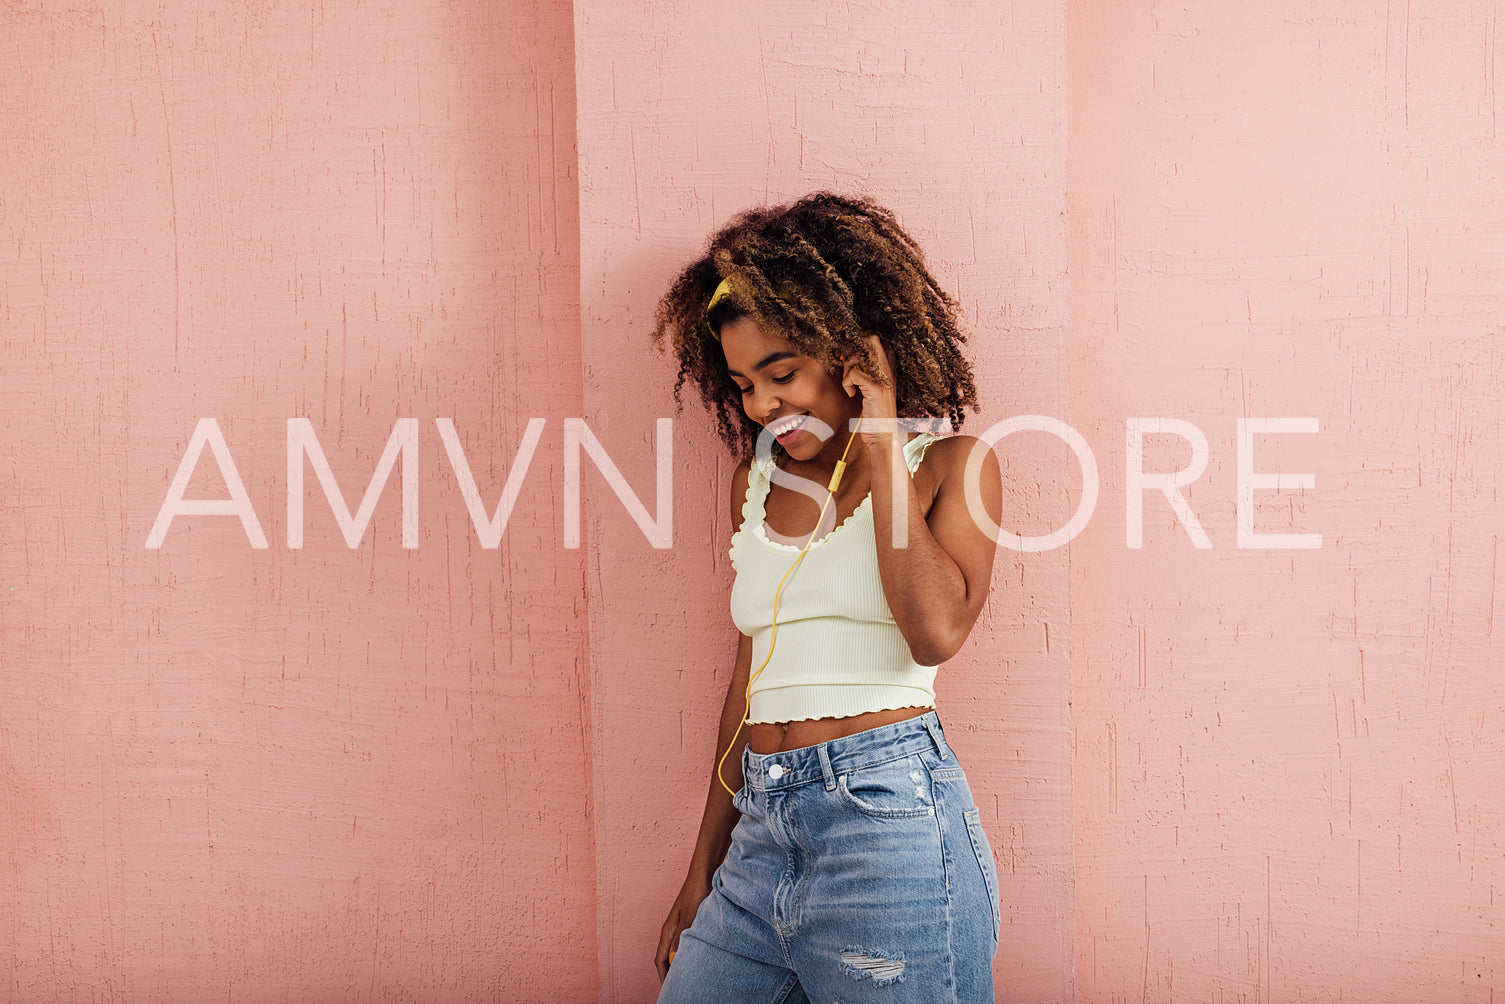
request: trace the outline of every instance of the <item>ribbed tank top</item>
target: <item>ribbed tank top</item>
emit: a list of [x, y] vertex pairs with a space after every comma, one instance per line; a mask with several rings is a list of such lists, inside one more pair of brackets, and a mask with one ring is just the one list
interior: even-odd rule
[[[812, 544], [782, 590], [774, 655], [751, 686], [749, 724], [847, 716], [888, 709], [934, 706], [935, 667], [916, 663], [885, 599], [879, 572], [870, 493], [842, 524]], [[731, 539], [730, 555], [736, 576], [731, 595], [731, 613], [738, 630], [752, 638], [752, 671], [764, 663], [770, 641], [774, 592], [801, 548], [772, 541], [766, 532], [765, 511], [773, 461], [752, 463], [740, 526]], [[922, 432], [903, 446], [907, 467], [913, 473], [935, 435]]]

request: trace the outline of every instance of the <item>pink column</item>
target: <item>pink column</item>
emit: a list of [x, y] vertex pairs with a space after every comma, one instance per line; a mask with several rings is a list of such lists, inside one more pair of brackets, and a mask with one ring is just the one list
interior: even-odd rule
[[[587, 416], [642, 499], [652, 499], [652, 420], [672, 414], [673, 365], [648, 346], [653, 305], [676, 272], [735, 211], [823, 188], [870, 194], [893, 209], [922, 241], [940, 278], [963, 303], [985, 408], [965, 430], [976, 434], [1015, 412], [1065, 415], [1065, 111], [1064, 12], [985, 3], [903, 8], [873, 2], [820, 11], [803, 4], [692, 8], [642, 2], [576, 4], [581, 176], [583, 344]], [[675, 427], [674, 548], [656, 553], [616, 503], [599, 516], [588, 553], [602, 999], [639, 1002], [657, 991], [651, 959], [660, 924], [685, 874], [713, 759], [714, 725], [730, 674], [736, 634], [727, 613], [730, 461], [693, 396]], [[978, 791], [1002, 875], [1005, 927], [997, 968], [1000, 1000], [1056, 1002], [1071, 997], [1071, 890], [1066, 552], [1031, 555], [1000, 551], [992, 600], [964, 653], [943, 668], [938, 686], [942, 713]], [[1011, 527], [1039, 529], [1064, 521], [1066, 464], [1054, 439], [1029, 434], [1005, 441]]]
[[[583, 560], [560, 546], [563, 419], [581, 410], [570, 6], [329, 3], [316, 6], [130, 4], [4, 15], [7, 54], [0, 70], [0, 319], [5, 347], [0, 637], [0, 999], [29, 1000], [588, 999], [595, 986]], [[288, 548], [286, 426], [292, 417], [307, 418], [353, 511], [399, 419], [418, 423], [418, 547], [405, 550], [396, 468], [356, 549], [348, 548], [308, 463], [303, 548]], [[270, 547], [255, 550], [237, 518], [179, 517], [158, 550], [144, 544], [199, 418], [216, 417]], [[549, 423], [499, 550], [482, 549], [434, 422], [452, 419], [488, 512], [495, 506], [529, 417]], [[217, 464], [204, 453], [188, 497], [227, 497]]]
[[[1499, 286], [1505, 169], [1495, 116], [1496, 15], [1464, 5], [1107, 5], [1071, 4], [1071, 422], [1092, 442], [1104, 474], [1099, 512], [1072, 550], [1073, 687], [1077, 1001], [1240, 1000], [1489, 1001], [1499, 980], [1502, 809], [1498, 624], [1502, 382]], [[1207, 470], [1181, 490], [1212, 547], [1200, 550], [1160, 490], [1144, 493], [1142, 550], [1127, 547], [1128, 419], [1183, 419], [1206, 436]], [[1311, 487], [1251, 490], [1248, 522], [1258, 534], [1320, 534], [1320, 549], [1239, 548], [1239, 421], [1304, 417], [1316, 431], [1253, 435], [1249, 472], [1312, 474]], [[1191, 442], [1174, 428], [1144, 438], [1143, 471], [1171, 473], [1192, 464]]]

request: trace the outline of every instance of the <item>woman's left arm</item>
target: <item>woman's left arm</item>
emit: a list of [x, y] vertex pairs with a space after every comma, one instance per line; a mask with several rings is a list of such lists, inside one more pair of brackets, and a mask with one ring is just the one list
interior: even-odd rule
[[[880, 575], [888, 605], [917, 663], [936, 666], [955, 655], [967, 638], [987, 597], [1001, 512], [1001, 474], [994, 452], [974, 437], [956, 436], [929, 445], [923, 467], [934, 491], [928, 514], [905, 461], [902, 447], [907, 435], [894, 427], [894, 398], [891, 366], [881, 384], [850, 362], [842, 381], [850, 393], [862, 393], [864, 426], [860, 438], [870, 460], [873, 515]], [[974, 497], [985, 511], [974, 517], [967, 495], [968, 461], [974, 451], [981, 451]], [[881, 345], [874, 345], [879, 364], [889, 366]], [[979, 523], [983, 517], [992, 521], [992, 535]]]

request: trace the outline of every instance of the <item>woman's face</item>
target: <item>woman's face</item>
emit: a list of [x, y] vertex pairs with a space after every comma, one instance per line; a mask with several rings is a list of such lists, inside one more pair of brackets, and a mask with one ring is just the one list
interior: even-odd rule
[[[845, 444], [849, 420], [861, 414], [861, 398], [848, 395], [834, 374], [816, 359], [802, 354], [791, 341], [764, 331], [752, 316], [745, 316], [722, 326], [720, 336], [729, 374], [740, 389], [743, 410], [751, 420], [769, 430], [793, 460], [811, 460], [827, 449], [839, 457]], [[830, 429], [829, 438], [823, 441], [820, 429], [810, 427], [808, 417], [820, 418]]]

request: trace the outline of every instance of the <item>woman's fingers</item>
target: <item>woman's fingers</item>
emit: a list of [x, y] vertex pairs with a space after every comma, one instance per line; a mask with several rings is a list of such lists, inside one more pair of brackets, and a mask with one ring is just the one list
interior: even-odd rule
[[[881, 382], [887, 382], [891, 380], [893, 371], [892, 357], [887, 348], [877, 335], [868, 335], [866, 339], [874, 361], [874, 366]], [[854, 359], [860, 358], [854, 355]]]
[[855, 374], [870, 385], [891, 385], [893, 381], [893, 366], [892, 355], [877, 335], [869, 335], [867, 339], [874, 361], [875, 374], [869, 374], [863, 367], [865, 362], [860, 355], [853, 354], [845, 360], [843, 378], [844, 385]]
[[661, 933], [655, 956], [655, 963], [661, 983], [666, 978], [669, 965], [669, 956], [677, 945], [679, 930], [675, 917], [671, 916], [670, 921], [666, 923]]
[[693, 917], [688, 920], [684, 918], [678, 905], [670, 915], [663, 927], [655, 955], [655, 963], [661, 982], [666, 979], [668, 970], [677, 951], [680, 935], [688, 928]]
[[855, 363], [848, 361], [845, 367], [842, 380], [842, 385], [848, 396], [853, 396], [861, 391], [860, 378], [855, 375], [861, 373], [860, 369], [857, 369]]
[[842, 385], [849, 397], [861, 393], [865, 394], [872, 383], [866, 372], [862, 370], [860, 364], [861, 360], [854, 356], [848, 358], [844, 366]]
[[849, 356], [844, 365], [842, 385], [849, 397], [860, 394], [863, 399], [863, 414], [878, 417], [892, 417], [895, 411], [895, 387], [891, 359], [881, 341], [875, 336], [869, 336], [869, 344], [873, 352], [877, 373], [871, 373], [864, 368], [865, 362], [859, 355]]

